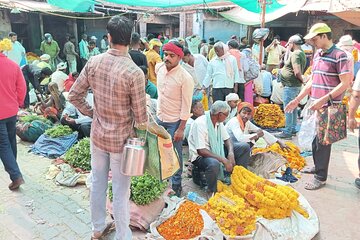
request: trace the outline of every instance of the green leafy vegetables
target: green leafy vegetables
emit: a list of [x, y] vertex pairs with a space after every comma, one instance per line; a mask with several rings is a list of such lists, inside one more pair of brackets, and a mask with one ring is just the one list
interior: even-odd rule
[[23, 122], [30, 122], [30, 123], [35, 120], [38, 120], [51, 125], [52, 124], [51, 121], [50, 121], [42, 116], [34, 115], [27, 115], [20, 117], [20, 121]]
[[85, 171], [87, 171], [91, 170], [91, 162], [90, 143], [90, 139], [88, 138], [84, 138], [74, 145], [67, 151], [65, 155], [65, 159], [68, 163], [74, 167], [79, 168], [80, 168]]
[[[131, 180], [131, 189], [130, 200], [132, 200], [135, 204], [140, 205], [146, 205], [152, 202], [161, 196], [165, 190], [167, 186], [167, 182], [163, 182], [154, 177], [147, 173], [146, 173], [142, 176], [132, 177]], [[111, 202], [113, 199], [112, 187], [112, 183], [109, 183], [109, 198]]]
[[65, 125], [58, 125], [46, 130], [45, 133], [47, 135], [51, 137], [56, 138], [66, 136], [72, 133], [73, 133], [73, 131], [69, 126]]

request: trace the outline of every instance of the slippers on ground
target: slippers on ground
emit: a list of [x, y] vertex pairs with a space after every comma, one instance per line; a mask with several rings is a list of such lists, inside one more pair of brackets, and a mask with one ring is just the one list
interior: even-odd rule
[[111, 232], [115, 229], [115, 222], [111, 222], [107, 223], [107, 224], [105, 228], [102, 232], [94, 232], [91, 237], [91, 240], [100, 240]]
[[300, 173], [310, 174], [314, 174], [315, 172], [315, 167], [306, 167], [300, 171], [302, 172]]
[[323, 187], [324, 185], [325, 187], [326, 182], [324, 181], [316, 180], [318, 179], [314, 178], [312, 180], [306, 183], [305, 188], [307, 190], [317, 190]]

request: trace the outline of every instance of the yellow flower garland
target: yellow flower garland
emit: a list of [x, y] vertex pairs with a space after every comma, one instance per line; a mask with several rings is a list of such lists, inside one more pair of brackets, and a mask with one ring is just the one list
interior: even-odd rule
[[12, 43], [10, 39], [4, 38], [4, 39], [0, 41], [0, 51], [8, 51], [12, 50]]
[[284, 127], [285, 125], [285, 117], [279, 106], [276, 104], [260, 104], [257, 108], [254, 115], [254, 119], [255, 123], [262, 127], [269, 128], [275, 128]]

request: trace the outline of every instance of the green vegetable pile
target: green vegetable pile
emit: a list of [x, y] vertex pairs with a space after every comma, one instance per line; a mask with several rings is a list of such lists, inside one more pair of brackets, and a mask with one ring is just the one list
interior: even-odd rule
[[51, 121], [50, 121], [42, 116], [34, 115], [28, 115], [20, 117], [20, 121], [23, 122], [30, 122], [30, 123], [35, 120], [38, 120], [48, 124], [52, 124]]
[[[130, 200], [132, 200], [135, 204], [140, 205], [146, 205], [152, 202], [161, 196], [165, 190], [168, 185], [167, 182], [163, 182], [154, 177], [147, 173], [146, 173], [142, 176], [132, 177], [131, 180], [131, 189]], [[111, 181], [108, 186], [109, 193], [108, 194], [110, 201], [114, 200], [113, 199], [112, 185]]]
[[56, 138], [65, 136], [69, 135], [74, 132], [73, 131], [69, 126], [65, 125], [58, 125], [46, 130], [45, 133], [47, 135], [51, 137]]
[[130, 198], [135, 204], [140, 205], [144, 205], [148, 204], [152, 202], [156, 199], [160, 197], [168, 185], [167, 182], [163, 182], [154, 177], [147, 173], [146, 173], [142, 176], [132, 177], [131, 180], [131, 193]]
[[65, 155], [65, 159], [68, 163], [74, 167], [79, 168], [80, 168], [85, 171], [87, 171], [91, 170], [91, 162], [90, 143], [90, 139], [88, 138], [84, 138], [74, 145], [67, 151]]

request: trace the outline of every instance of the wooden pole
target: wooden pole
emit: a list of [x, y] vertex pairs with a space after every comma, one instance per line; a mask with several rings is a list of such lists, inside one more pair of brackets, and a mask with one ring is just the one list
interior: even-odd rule
[[[260, 0], [261, 8], [262, 9], [261, 14], [261, 28], [263, 28], [265, 27], [265, 23], [266, 7], [266, 1], [268, 0]], [[260, 42], [260, 46], [259, 63], [260, 67], [261, 67], [263, 63], [262, 58], [263, 60], [263, 54], [264, 54], [263, 52], [264, 40], [261, 40]]]

